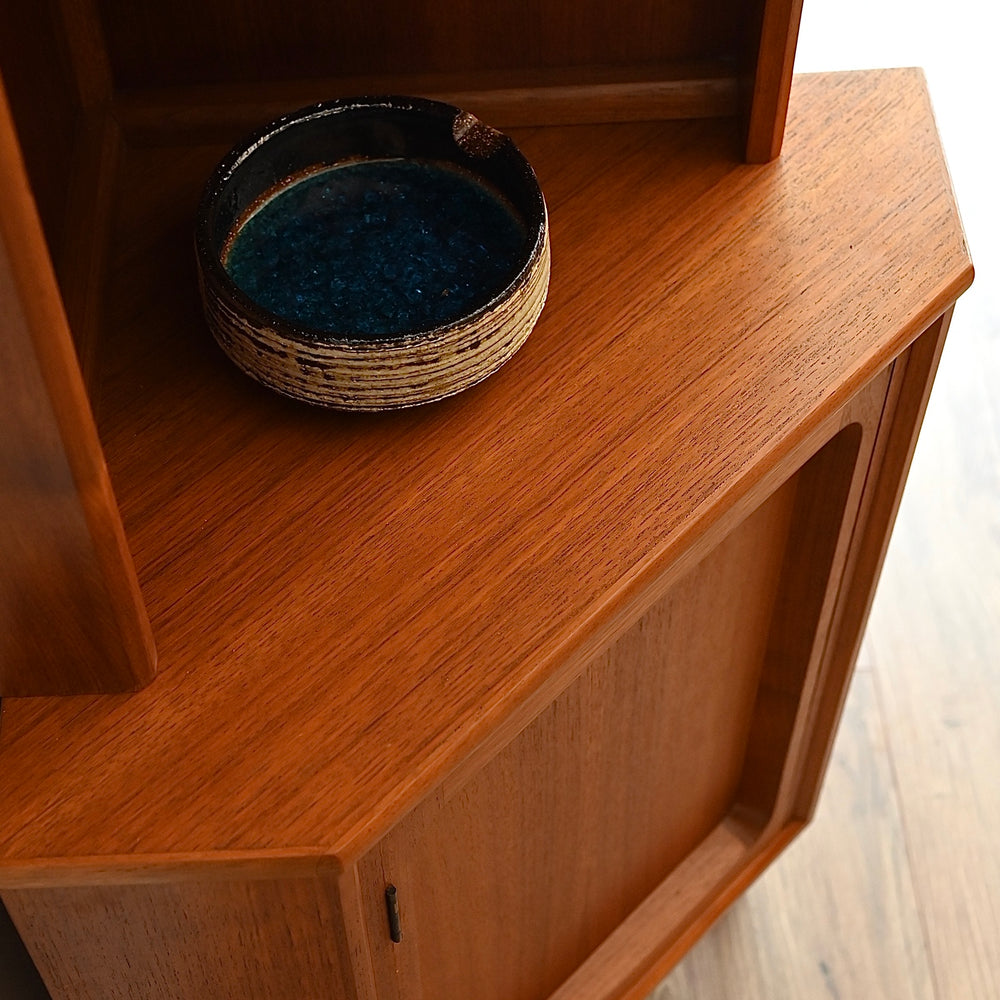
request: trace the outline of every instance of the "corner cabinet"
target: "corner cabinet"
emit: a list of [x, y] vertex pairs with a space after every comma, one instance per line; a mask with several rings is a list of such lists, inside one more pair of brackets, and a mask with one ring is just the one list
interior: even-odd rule
[[[291, 79], [278, 38], [265, 61], [274, 81], [252, 80], [262, 23], [212, 40], [212, 18], [181, 62], [185, 10], [133, 12], [113, 1], [63, 4], [45, 30], [74, 38], [64, 75], [76, 81], [67, 135], [48, 134], [33, 115], [23, 52], [1, 52], [16, 128], [7, 126], [6, 171], [23, 180], [4, 228], [5, 479], [6, 610], [32, 579], [62, 618], [26, 622], [4, 653], [5, 698], [0, 733], [0, 894], [53, 997], [302, 1000], [640, 1000], [810, 818], [953, 305], [973, 276], [920, 73], [910, 70], [798, 78], [783, 130], [796, 9], [740, 7], [725, 59], [707, 59], [728, 40], [688, 24], [685, 52], [644, 52], [650, 38], [597, 25], [573, 44], [634, 45], [611, 60], [514, 67], [517, 38], [497, 36], [498, 67], [475, 73], [413, 12], [386, 27], [399, 73], [323, 81], [305, 41], [298, 51], [313, 82]], [[403, 413], [363, 417], [321, 412], [276, 397], [242, 377], [218, 354], [201, 320], [189, 244], [191, 215], [204, 177], [240, 129], [286, 107], [375, 85], [448, 96], [509, 130], [535, 168], [550, 208], [553, 267], [549, 304], [526, 346], [495, 377], [451, 400]], [[407, 64], [406, 34], [422, 37], [430, 67]], [[314, 6], [302, 3], [300, 22], [270, 26], [279, 35], [308, 27]], [[543, 5], [549, 30], [571, 14], [556, 2]], [[243, 4], [209, 4], [221, 21]]]

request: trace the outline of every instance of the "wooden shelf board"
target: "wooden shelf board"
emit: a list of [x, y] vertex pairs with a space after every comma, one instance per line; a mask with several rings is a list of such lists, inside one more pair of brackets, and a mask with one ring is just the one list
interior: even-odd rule
[[[292, 850], [351, 859], [530, 703], [532, 693], [568, 682], [588, 636], [614, 633], [617, 614], [752, 490], [755, 483], [944, 311], [971, 282], [971, 268], [919, 71], [802, 77], [795, 85], [783, 159], [767, 166], [746, 166], [726, 121], [694, 121], [525, 129], [514, 136], [537, 170], [552, 216], [553, 273], [549, 303], [527, 346], [495, 377], [453, 400], [401, 414], [359, 417], [315, 411], [272, 395], [235, 371], [212, 344], [199, 312], [190, 241], [191, 219], [201, 183], [225, 148], [217, 145], [160, 146], [123, 152], [98, 360], [98, 423], [160, 654], [160, 675], [137, 695], [4, 701], [0, 886], [45, 870], [45, 859], [105, 859], [110, 873], [125, 856], [241, 857]], [[52, 880], [72, 882], [72, 870], [61, 863]]]
[[138, 89], [117, 93], [113, 112], [134, 145], [173, 145], [180, 141], [219, 140], [234, 142], [267, 120], [312, 103], [357, 94], [408, 94], [443, 100], [479, 115], [486, 123], [498, 128], [681, 118], [738, 117], [741, 111], [739, 69], [733, 60], [678, 61], [626, 67], [602, 66], [354, 77]]

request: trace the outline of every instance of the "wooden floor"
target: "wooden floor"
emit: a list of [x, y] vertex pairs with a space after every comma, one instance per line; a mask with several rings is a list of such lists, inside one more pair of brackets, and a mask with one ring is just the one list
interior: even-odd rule
[[1000, 15], [975, 0], [956, 0], [943, 20], [940, 6], [925, 2], [806, 0], [797, 66], [798, 70], [917, 64], [925, 66], [977, 270], [976, 284], [958, 305], [899, 516], [817, 817], [794, 845], [719, 922], [651, 996], [650, 1000], [986, 1000], [1000, 997], [1000, 596], [1000, 229], [995, 178], [999, 150], [995, 130], [982, 127], [1000, 95], [988, 49], [1000, 34]]
[[[995, 132], [983, 127], [1000, 94], [992, 72], [999, 17], [978, 0], [952, 0], [946, 18], [927, 0], [806, 0], [798, 63], [799, 70], [914, 64], [925, 65], [977, 267], [977, 284], [958, 304], [817, 817], [812, 825], [651, 995], [654, 1000], [985, 1000], [1000, 997], [1000, 640], [1000, 284], [999, 216], [994, 175], [999, 158]], [[18, 960], [0, 923], [0, 1000], [31, 1000], [45, 995]]]

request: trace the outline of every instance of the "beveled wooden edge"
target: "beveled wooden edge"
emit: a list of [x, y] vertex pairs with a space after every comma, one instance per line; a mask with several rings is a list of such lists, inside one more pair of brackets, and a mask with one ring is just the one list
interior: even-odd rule
[[642, 1000], [802, 829], [803, 824], [792, 822], [760, 842], [747, 841], [747, 831], [728, 819], [723, 821], [609, 936], [548, 999], [553, 1000]]
[[117, 95], [112, 108], [129, 141], [139, 145], [156, 145], [179, 140], [226, 141], [288, 111], [336, 97], [378, 93], [399, 93], [441, 101], [472, 112], [490, 125], [498, 128], [711, 117], [736, 117], [740, 111], [740, 86], [733, 66], [713, 61], [640, 68], [629, 70], [603, 68], [497, 73], [307, 80], [248, 85], [220, 85], [123, 92]]
[[0, 891], [41, 888], [136, 884], [190, 881], [251, 880], [339, 875], [346, 871], [338, 860], [322, 848], [296, 848], [249, 851], [111, 855], [63, 859], [38, 858], [0, 866]]

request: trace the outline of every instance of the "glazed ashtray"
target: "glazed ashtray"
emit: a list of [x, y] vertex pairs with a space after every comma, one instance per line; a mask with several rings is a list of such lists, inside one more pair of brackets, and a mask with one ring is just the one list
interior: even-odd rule
[[344, 99], [319, 104], [279, 118], [232, 150], [217, 167], [206, 187], [197, 219], [196, 248], [205, 312], [214, 337], [231, 360], [259, 382], [296, 399], [339, 409], [378, 410], [409, 406], [449, 396], [475, 384], [501, 367], [525, 341], [541, 313], [548, 287], [550, 260], [546, 206], [532, 169], [509, 138], [450, 105], [413, 97]]

